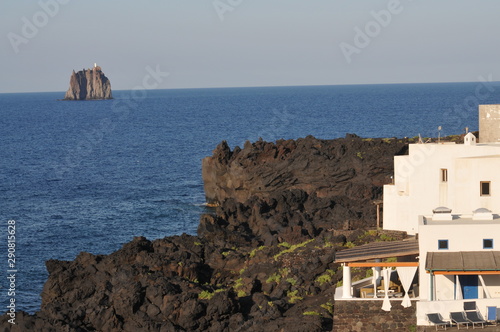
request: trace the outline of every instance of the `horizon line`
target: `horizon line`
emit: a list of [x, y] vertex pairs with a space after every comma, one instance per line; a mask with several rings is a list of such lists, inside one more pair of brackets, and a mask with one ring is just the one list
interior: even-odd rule
[[[340, 86], [351, 86], [384, 85], [399, 85], [422, 84], [450, 84], [473, 83], [477, 83], [477, 81], [442, 81], [438, 82], [404, 82], [382, 83], [361, 83], [339, 84], [316, 84], [294, 85], [270, 85], [228, 86], [204, 87], [181, 87], [171, 88], [149, 89], [143, 89], [149, 91], [174, 90], [185, 90], [218, 89], [230, 89], [253, 88], [269, 88], [292, 87], [317, 87]], [[54, 91], [37, 91], [15, 92], [0, 92], [0, 94], [18, 94], [41, 93], [65, 93], [66, 90]], [[112, 91], [130, 91], [134, 89], [112, 89]], [[500, 81], [493, 81], [490, 83], [500, 83]]]

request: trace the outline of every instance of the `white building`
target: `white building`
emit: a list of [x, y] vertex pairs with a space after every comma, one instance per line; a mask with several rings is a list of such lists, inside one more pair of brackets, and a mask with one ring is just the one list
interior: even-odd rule
[[[418, 285], [411, 287], [417, 290], [417, 325], [430, 325], [425, 314], [438, 312], [447, 320], [450, 313], [464, 311], [464, 303], [472, 300], [485, 319], [500, 306], [500, 207], [500, 105], [480, 105], [479, 110], [480, 143], [471, 132], [464, 137], [464, 144], [447, 143], [409, 144], [409, 155], [395, 157], [393, 183], [384, 186], [383, 229], [405, 231], [411, 235], [418, 235], [418, 244], [406, 251], [405, 246], [411, 242], [394, 243], [391, 250], [379, 250], [372, 244], [339, 252], [336, 261], [344, 265], [344, 289], [338, 289], [336, 298], [346, 300], [355, 296], [355, 287], [350, 280], [350, 267], [368, 266], [401, 269], [405, 267], [418, 266]], [[384, 258], [391, 256], [397, 258], [397, 262], [383, 262]], [[377, 278], [373, 278], [373, 294], [377, 294]], [[419, 255], [412, 261], [407, 259], [413, 254]], [[365, 294], [372, 288], [367, 287], [365, 293], [361, 289], [358, 294]]]
[[463, 302], [474, 300], [483, 317], [487, 317], [487, 306], [500, 307], [500, 241], [500, 216], [482, 208], [469, 215], [458, 215], [450, 213], [444, 209], [438, 209], [434, 214], [427, 216], [420, 216], [418, 229], [419, 247], [419, 273], [420, 299], [417, 305], [417, 325], [427, 325], [426, 314], [439, 312], [443, 317], [448, 318], [450, 312], [463, 311]]
[[449, 208], [456, 214], [470, 214], [478, 208], [486, 208], [493, 211], [498, 211], [500, 206], [500, 144], [490, 143], [477, 143], [473, 134], [469, 133], [465, 138], [464, 144], [445, 143], [415, 144], [409, 144], [409, 154], [404, 156], [395, 156], [394, 161], [394, 182], [384, 186], [383, 229], [406, 231], [410, 234], [416, 234], [418, 230], [418, 216], [427, 215], [437, 207], [443, 206]]

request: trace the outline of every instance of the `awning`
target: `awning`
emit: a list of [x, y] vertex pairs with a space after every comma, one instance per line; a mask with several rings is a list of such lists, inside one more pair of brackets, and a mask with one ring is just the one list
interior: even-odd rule
[[426, 270], [438, 274], [443, 274], [443, 272], [453, 272], [454, 274], [458, 274], [470, 272], [476, 272], [480, 274], [479, 272], [490, 273], [500, 273], [500, 251], [463, 251], [461, 252], [428, 252], [426, 260]]
[[393, 257], [397, 257], [413, 255], [418, 255], [419, 251], [418, 241], [414, 240], [405, 240], [401, 241], [394, 241], [374, 242], [356, 247], [343, 250], [336, 253], [335, 262], [338, 263], [354, 262], [359, 261], [364, 261], [372, 259], [379, 259]]

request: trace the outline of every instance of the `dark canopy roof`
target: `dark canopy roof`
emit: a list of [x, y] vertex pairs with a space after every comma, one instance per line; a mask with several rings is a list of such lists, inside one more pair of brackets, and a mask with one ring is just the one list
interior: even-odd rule
[[439, 271], [500, 271], [500, 251], [464, 251], [462, 252], [428, 252], [426, 260], [426, 270]]
[[406, 256], [411, 255], [417, 255], [419, 251], [418, 241], [414, 240], [405, 240], [401, 241], [374, 242], [348, 249], [343, 250], [336, 253], [335, 262], [340, 263], [360, 261], [364, 261], [372, 259]]

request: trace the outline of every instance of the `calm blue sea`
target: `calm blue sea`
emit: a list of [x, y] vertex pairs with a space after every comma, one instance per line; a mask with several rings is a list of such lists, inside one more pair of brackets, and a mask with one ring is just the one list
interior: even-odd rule
[[159, 90], [143, 92], [114, 91], [115, 100], [71, 102], [58, 100], [64, 93], [42, 93], [0, 94], [0, 258], [0, 312], [4, 312], [8, 303], [7, 224], [10, 219], [16, 221], [16, 308], [33, 313], [40, 308], [40, 294], [47, 275], [44, 262], [50, 259], [71, 260], [83, 250], [96, 254], [110, 254], [135, 236], [143, 235], [152, 240], [182, 233], [195, 234], [200, 214], [205, 212], [203, 186], [201, 176], [201, 159], [209, 155], [220, 141], [227, 140], [232, 147], [261, 138], [268, 140], [298, 138], [310, 135], [325, 139], [343, 137], [347, 132], [366, 137], [438, 136], [437, 127], [442, 126], [442, 135], [463, 133], [465, 126], [477, 131], [477, 103], [500, 103], [500, 84], [486, 85], [479, 83], [456, 83], [452, 84], [422, 84], [335, 86]]

